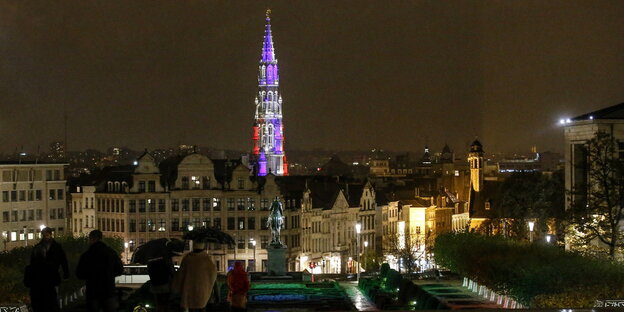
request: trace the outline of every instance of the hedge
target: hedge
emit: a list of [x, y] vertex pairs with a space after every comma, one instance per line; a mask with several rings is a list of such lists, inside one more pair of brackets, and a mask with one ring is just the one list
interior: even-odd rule
[[575, 253], [567, 252], [551, 245], [521, 243], [497, 236], [485, 236], [474, 233], [450, 233], [437, 236], [435, 257], [436, 263], [468, 278], [497, 292], [514, 298], [522, 304], [535, 308], [592, 308], [596, 299], [615, 299], [624, 298], [624, 266], [618, 263], [585, 257]]

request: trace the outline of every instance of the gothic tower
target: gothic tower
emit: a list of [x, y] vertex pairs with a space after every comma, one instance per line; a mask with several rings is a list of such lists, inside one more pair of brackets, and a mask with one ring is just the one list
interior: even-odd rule
[[253, 153], [255, 159], [258, 165], [258, 175], [263, 176], [269, 173], [276, 175], [288, 175], [288, 167], [284, 149], [284, 141], [282, 117], [282, 98], [279, 92], [279, 81], [278, 66], [273, 44], [270, 21], [270, 10], [267, 10], [265, 32], [262, 50], [261, 59], [259, 63], [258, 90], [255, 101], [256, 106], [253, 139], [254, 144]]
[[482, 145], [477, 139], [471, 144], [470, 151], [468, 155], [468, 160], [470, 167], [471, 183], [472, 187], [476, 192], [480, 192], [483, 185], [483, 177], [484, 157], [484, 153]]

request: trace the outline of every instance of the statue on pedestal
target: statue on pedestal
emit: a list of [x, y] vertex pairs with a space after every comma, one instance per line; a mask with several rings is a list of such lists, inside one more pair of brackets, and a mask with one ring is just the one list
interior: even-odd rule
[[270, 212], [269, 217], [267, 221], [267, 226], [271, 231], [271, 235], [272, 237], [270, 245], [277, 247], [281, 247], [285, 245], [281, 242], [280, 235], [281, 229], [284, 223], [283, 211], [282, 204], [279, 200], [279, 197], [276, 197], [272, 204], [270, 208]]

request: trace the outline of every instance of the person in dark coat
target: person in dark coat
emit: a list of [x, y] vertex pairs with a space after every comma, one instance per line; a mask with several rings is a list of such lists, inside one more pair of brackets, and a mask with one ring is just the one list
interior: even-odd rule
[[168, 311], [171, 289], [171, 283], [175, 271], [171, 255], [167, 255], [165, 256], [152, 259], [148, 262], [147, 267], [151, 285], [151, 291], [154, 295], [156, 302], [156, 312], [166, 312]]
[[86, 292], [87, 310], [95, 312], [99, 311], [110, 312], [116, 311], [118, 304], [117, 295], [115, 287], [115, 277], [123, 274], [123, 266], [119, 255], [111, 248], [102, 242], [102, 232], [98, 230], [94, 230], [89, 233], [90, 248], [85, 252], [81, 256], [76, 270], [76, 274], [79, 279], [86, 280]]
[[61, 282], [61, 278], [59, 269], [63, 269], [63, 278], [68, 280], [69, 276], [68, 262], [64, 251], [60, 244], [55, 241], [52, 237], [52, 229], [47, 227], [41, 230], [42, 240], [34, 247], [31, 256], [30, 264], [26, 269], [24, 280], [25, 285], [30, 288], [31, 305], [34, 312], [43, 311], [50, 311], [55, 312], [60, 310], [59, 303], [57, 297], [57, 287]]

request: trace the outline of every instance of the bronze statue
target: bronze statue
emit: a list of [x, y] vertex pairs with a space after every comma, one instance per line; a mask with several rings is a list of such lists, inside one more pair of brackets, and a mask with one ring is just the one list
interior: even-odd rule
[[282, 204], [277, 196], [271, 206], [270, 211], [269, 217], [267, 221], [267, 227], [271, 230], [271, 234], [272, 238], [270, 245], [275, 246], [283, 246], [283, 243], [281, 242], [280, 235], [281, 228], [283, 227], [284, 221]]

